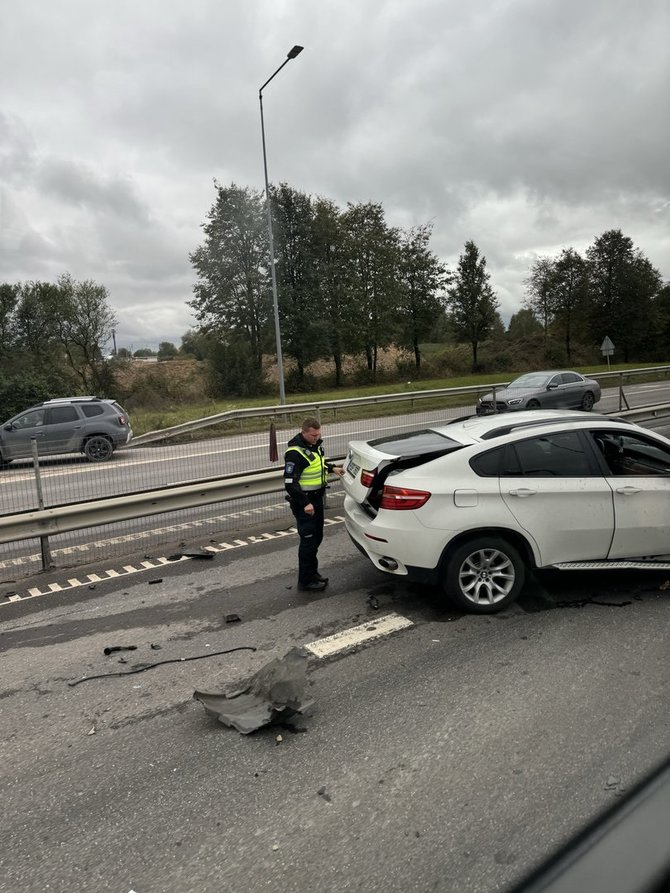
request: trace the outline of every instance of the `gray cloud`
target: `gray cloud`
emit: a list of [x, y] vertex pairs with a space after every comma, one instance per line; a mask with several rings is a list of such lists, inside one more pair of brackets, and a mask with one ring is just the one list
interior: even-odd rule
[[433, 249], [454, 265], [466, 239], [474, 239], [485, 255], [506, 316], [516, 311], [523, 297], [523, 280], [534, 258], [571, 245], [582, 251], [605, 229], [619, 226], [666, 276], [670, 276], [669, 176], [666, 158], [670, 129], [665, 97], [670, 69], [666, 47], [670, 13], [666, 0], [433, 0], [291, 0], [225, 0], [117, 2], [104, 7], [77, 0], [49, 4], [28, 0], [5, 11], [0, 43], [0, 261], [2, 280], [56, 276], [67, 269], [77, 278], [94, 278], [107, 286], [120, 322], [116, 340], [176, 341], [193, 322], [187, 305], [194, 279], [187, 257], [201, 239], [200, 226], [214, 198], [212, 179], [262, 187], [258, 88], [282, 62], [294, 42], [306, 48], [266, 89], [264, 102], [270, 178], [337, 201], [381, 201], [396, 226], [433, 221]]

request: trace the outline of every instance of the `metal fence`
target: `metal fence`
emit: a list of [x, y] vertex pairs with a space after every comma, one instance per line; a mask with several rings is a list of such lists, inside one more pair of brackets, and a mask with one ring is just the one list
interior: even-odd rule
[[[254, 526], [289, 527], [293, 520], [282, 496], [279, 468], [287, 440], [296, 433], [304, 416], [314, 414], [321, 419], [327, 454], [334, 459], [344, 456], [348, 440], [372, 438], [439, 423], [472, 412], [478, 396], [505, 385], [496, 385], [414, 392], [344, 400], [236, 410], [137, 437], [130, 446], [118, 451], [110, 462], [92, 464], [81, 457], [39, 457], [38, 462], [20, 461], [1, 472], [0, 514], [29, 522], [26, 513], [47, 509], [53, 519], [65, 516], [67, 505], [91, 503], [106, 497], [122, 497], [127, 520], [120, 524], [118, 515], [104, 516], [107, 524], [54, 534], [56, 526], [44, 531], [50, 537], [48, 558], [39, 539], [0, 544], [0, 581], [39, 570], [46, 562], [63, 567], [125, 555], [179, 541], [208, 543]], [[663, 379], [670, 371], [667, 366], [599, 375], [603, 387], [617, 388], [596, 409], [613, 412], [643, 404], [649, 395], [636, 393], [632, 385], [644, 380]], [[277, 475], [275, 492], [245, 489], [236, 494], [225, 482], [251, 470]], [[161, 500], [160, 513], [151, 517], [150, 493], [159, 490], [172, 490], [175, 501]], [[342, 503], [341, 486], [335, 481], [328, 497], [333, 508]], [[186, 487], [192, 486], [196, 495], [190, 505], [182, 498]], [[127, 511], [129, 502], [143, 507], [135, 519]], [[276, 439], [276, 459], [271, 459], [273, 425]]]

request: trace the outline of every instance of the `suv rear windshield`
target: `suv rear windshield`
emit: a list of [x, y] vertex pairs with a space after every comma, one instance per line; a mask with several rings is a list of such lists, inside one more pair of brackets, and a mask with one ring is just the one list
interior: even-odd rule
[[418, 456], [428, 453], [444, 453], [461, 448], [463, 444], [433, 430], [426, 429], [418, 431], [413, 431], [403, 435], [394, 435], [369, 441], [370, 445], [381, 451], [393, 456], [411, 457]]

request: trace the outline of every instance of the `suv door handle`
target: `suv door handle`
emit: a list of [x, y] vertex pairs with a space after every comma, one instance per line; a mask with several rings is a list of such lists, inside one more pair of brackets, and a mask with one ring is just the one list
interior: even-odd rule
[[625, 486], [617, 489], [616, 488], [616, 492], [623, 495], [634, 495], [642, 491], [640, 489], [633, 486]]
[[509, 491], [510, 495], [517, 496], [524, 498], [529, 496], [536, 495], [537, 491], [532, 489], [524, 488], [520, 488], [518, 489], [514, 489]]

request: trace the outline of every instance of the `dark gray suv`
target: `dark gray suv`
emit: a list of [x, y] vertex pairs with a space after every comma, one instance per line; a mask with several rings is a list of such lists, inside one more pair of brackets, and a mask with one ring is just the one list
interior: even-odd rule
[[128, 416], [124, 409], [113, 400], [89, 396], [49, 400], [28, 409], [5, 422], [0, 430], [0, 466], [6, 466], [12, 459], [32, 457], [32, 438], [36, 442], [39, 456], [82, 452], [90, 462], [108, 461], [117, 447], [127, 444], [132, 439], [132, 430]]

